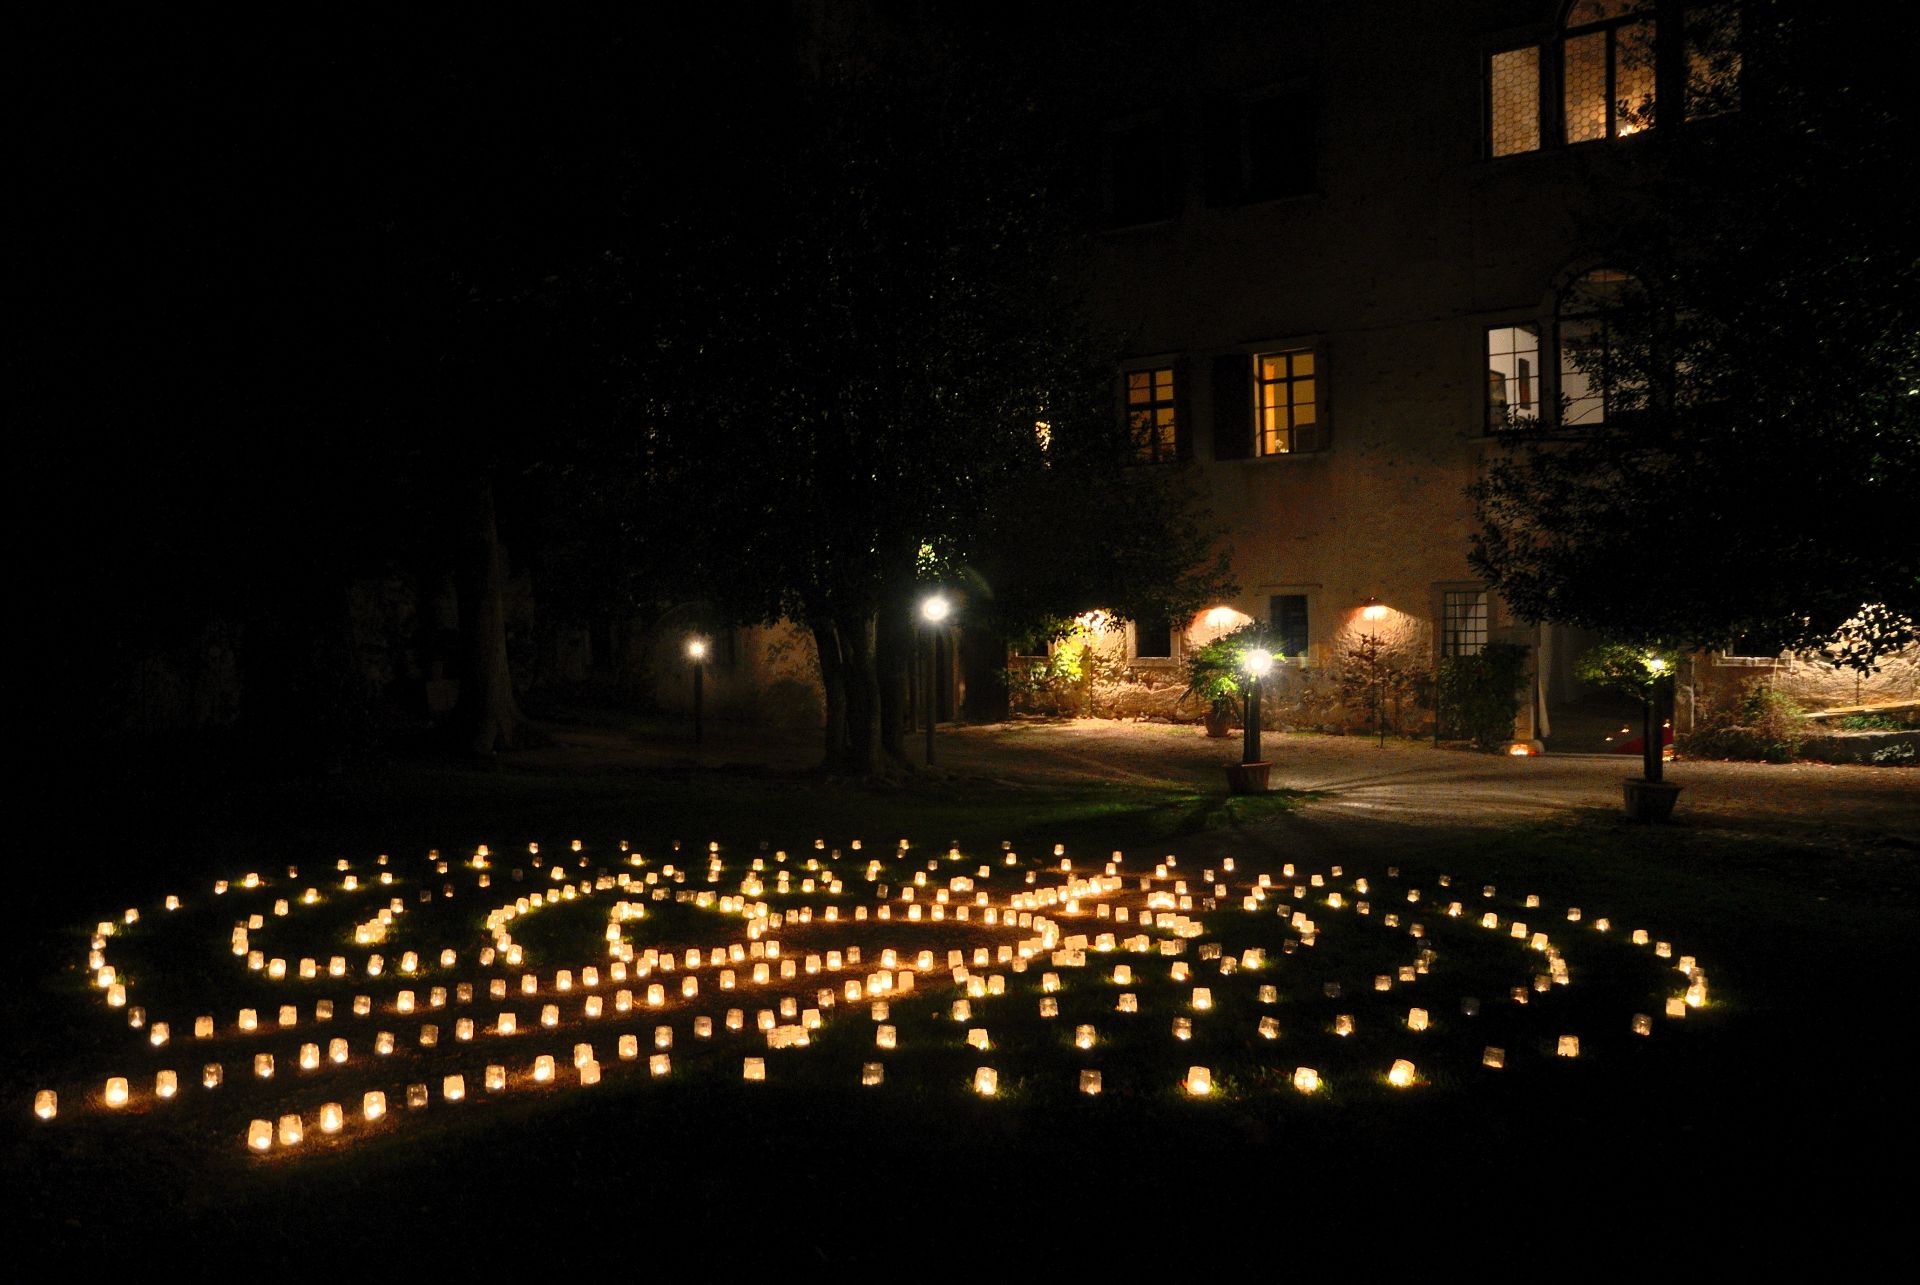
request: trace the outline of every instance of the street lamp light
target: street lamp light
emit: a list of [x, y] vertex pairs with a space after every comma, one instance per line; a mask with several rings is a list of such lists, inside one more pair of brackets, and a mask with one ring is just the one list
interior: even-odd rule
[[704, 663], [708, 650], [708, 644], [704, 638], [695, 636], [688, 639], [685, 652], [693, 665], [693, 706], [694, 738], [697, 746], [703, 742], [703, 679]]
[[937, 629], [950, 615], [952, 604], [943, 596], [935, 592], [920, 602], [919, 614], [926, 627], [928, 645], [927, 652], [924, 712], [925, 732], [925, 761], [930, 766], [934, 761], [935, 687], [938, 655]]
[[1272, 671], [1273, 655], [1265, 649], [1254, 648], [1245, 652], [1242, 658], [1242, 667], [1248, 676], [1245, 704], [1243, 751], [1243, 763], [1253, 763], [1261, 761], [1259, 696], [1262, 679]]

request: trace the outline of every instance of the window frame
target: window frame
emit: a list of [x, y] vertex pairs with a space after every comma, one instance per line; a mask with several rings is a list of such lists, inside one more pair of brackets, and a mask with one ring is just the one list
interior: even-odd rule
[[[1436, 647], [1439, 660], [1457, 656], [1480, 655], [1493, 639], [1493, 597], [1486, 585], [1464, 582], [1436, 584], [1434, 591], [1437, 599], [1436, 622]], [[1471, 650], [1451, 650], [1449, 625], [1455, 617], [1451, 611], [1452, 599], [1474, 594], [1478, 599], [1479, 635]], [[1471, 624], [1471, 612], [1464, 618]]]
[[[1637, 274], [1603, 260], [1559, 275], [1559, 283], [1535, 309], [1482, 313], [1476, 320], [1474, 360], [1478, 371], [1478, 436], [1493, 439], [1511, 435], [1577, 433], [1620, 426], [1640, 411], [1624, 409], [1616, 404], [1622, 385], [1605, 374], [1587, 376], [1599, 389], [1600, 418], [1576, 422], [1569, 420], [1565, 403], [1568, 323], [1581, 323], [1593, 314], [1567, 308], [1587, 279], [1597, 273], [1617, 273], [1622, 287], [1645, 289]], [[1488, 341], [1492, 331], [1532, 325], [1538, 337], [1535, 401], [1537, 412], [1532, 422], [1495, 427], [1492, 422], [1492, 403]]]
[[[1495, 313], [1495, 319], [1483, 319], [1477, 333], [1478, 346], [1475, 356], [1481, 367], [1479, 430], [1477, 435], [1492, 438], [1538, 430], [1550, 424], [1549, 406], [1554, 405], [1548, 371], [1557, 355], [1550, 327], [1542, 325], [1537, 309], [1504, 316]], [[1492, 331], [1531, 327], [1536, 341], [1533, 397], [1534, 413], [1530, 422], [1508, 422], [1496, 427], [1493, 421], [1493, 409], [1489, 344]]]
[[[1509, 40], [1497, 42], [1483, 50], [1481, 72], [1482, 98], [1481, 146], [1485, 159], [1503, 161], [1522, 156], [1536, 155], [1548, 150], [1552, 117], [1549, 106], [1550, 58], [1546, 55], [1552, 41], [1536, 38], [1529, 40]], [[1535, 141], [1534, 147], [1503, 153], [1494, 151], [1494, 132], [1495, 128], [1494, 61], [1498, 56], [1532, 49], [1534, 53]]]
[[[1479, 61], [1481, 115], [1479, 152], [1482, 160], [1501, 162], [1594, 144], [1612, 143], [1654, 132], [1699, 125], [1739, 111], [1741, 60], [1736, 51], [1731, 72], [1736, 81], [1713, 111], [1694, 112], [1691, 92], [1690, 35], [1703, 24], [1689, 21], [1691, 8], [1684, 0], [1647, 0], [1623, 14], [1570, 26], [1575, 0], [1566, 0], [1556, 7], [1551, 22], [1487, 33], [1480, 42]], [[1537, 49], [1536, 71], [1538, 146], [1497, 155], [1494, 149], [1494, 59], [1529, 47]], [[1569, 39], [1604, 32], [1606, 121], [1601, 136], [1575, 141], [1567, 138], [1566, 51]], [[1619, 108], [1620, 30], [1639, 23], [1650, 24], [1652, 112], [1648, 123], [1622, 133]], [[1738, 50], [1741, 34], [1736, 18], [1731, 34]]]
[[[1275, 663], [1305, 668], [1309, 666], [1312, 644], [1312, 629], [1314, 618], [1314, 592], [1306, 586], [1281, 586], [1267, 590], [1267, 626], [1276, 641], [1274, 655]], [[1300, 651], [1288, 654], [1279, 644], [1281, 640], [1281, 627], [1275, 612], [1277, 601], [1286, 598], [1297, 598], [1301, 600], [1304, 619], [1304, 644]]]
[[1168, 654], [1164, 656], [1141, 655], [1138, 650], [1140, 621], [1132, 619], [1127, 620], [1125, 640], [1127, 656], [1126, 661], [1129, 667], [1156, 669], [1173, 667], [1179, 664], [1184, 656], [1184, 630], [1177, 618], [1169, 616], [1166, 621], [1168, 637]]
[[[1190, 403], [1184, 385], [1187, 374], [1184, 362], [1176, 355], [1164, 354], [1130, 360], [1122, 365], [1119, 375], [1118, 392], [1122, 422], [1128, 445], [1127, 466], [1132, 467], [1159, 467], [1182, 462], [1188, 454], [1189, 426], [1185, 423]], [[1169, 376], [1169, 396], [1164, 402], [1156, 398], [1140, 405], [1149, 415], [1164, 407], [1171, 415], [1171, 432], [1165, 455], [1161, 453], [1157, 431], [1150, 439], [1155, 445], [1151, 454], [1141, 454], [1142, 440], [1135, 435], [1134, 419], [1136, 406], [1131, 397], [1133, 376], [1147, 374], [1151, 388], [1153, 376], [1163, 371]]]
[[[1321, 336], [1264, 345], [1246, 350], [1250, 362], [1248, 386], [1251, 403], [1251, 452], [1248, 458], [1260, 461], [1287, 459], [1325, 454], [1331, 447], [1327, 345]], [[1305, 377], [1313, 382], [1315, 418], [1311, 426], [1316, 441], [1311, 448], [1268, 452], [1266, 427], [1263, 421], [1263, 385], [1283, 383], [1290, 385], [1298, 380], [1290, 374], [1284, 381], [1266, 381], [1261, 378], [1261, 364], [1264, 359], [1281, 355], [1291, 357], [1305, 353], [1312, 357], [1312, 373]], [[1299, 431], [1290, 422], [1287, 431], [1290, 437]]]
[[[1663, 50], [1668, 41], [1662, 35], [1659, 0], [1645, 0], [1622, 13], [1588, 22], [1576, 27], [1571, 25], [1573, 8], [1583, 0], [1569, 0], [1563, 8], [1556, 39], [1559, 119], [1556, 132], [1560, 145], [1569, 147], [1612, 141], [1650, 131], [1658, 123], [1664, 77], [1662, 73]], [[1597, 35], [1604, 35], [1604, 95], [1605, 119], [1601, 135], [1577, 140], [1568, 137], [1569, 116], [1566, 110], [1566, 60], [1569, 41]], [[1646, 125], [1620, 133], [1618, 83], [1622, 53], [1619, 36], [1623, 29], [1645, 23], [1650, 27], [1649, 45], [1652, 51], [1652, 95], [1653, 117]]]
[[1603, 273], [1617, 274], [1616, 288], [1638, 288], [1641, 284], [1635, 273], [1603, 263], [1590, 266], [1569, 279], [1555, 294], [1551, 332], [1553, 341], [1551, 401], [1554, 428], [1572, 431], [1581, 431], [1619, 425], [1625, 411], [1615, 404], [1619, 382], [1606, 368], [1612, 346], [1603, 323], [1598, 323], [1603, 367], [1599, 373], [1579, 372], [1593, 386], [1598, 384], [1599, 416], [1595, 419], [1575, 421], [1568, 418], [1566, 383], [1568, 352], [1567, 329], [1570, 322], [1576, 325], [1599, 315], [1593, 312], [1569, 311], [1569, 303], [1575, 301], [1577, 293], [1590, 278]]

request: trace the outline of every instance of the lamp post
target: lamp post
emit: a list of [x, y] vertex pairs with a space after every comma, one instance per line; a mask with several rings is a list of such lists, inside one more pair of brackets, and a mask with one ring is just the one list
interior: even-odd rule
[[1645, 781], [1657, 783], [1663, 781], [1664, 741], [1661, 710], [1664, 683], [1668, 680], [1667, 664], [1664, 658], [1651, 654], [1646, 661], [1646, 668], [1651, 676], [1643, 701], [1643, 777]]
[[1255, 763], [1261, 761], [1260, 697], [1261, 681], [1272, 670], [1273, 658], [1270, 652], [1258, 648], [1249, 650], [1243, 655], [1242, 666], [1248, 676], [1245, 704], [1243, 751], [1243, 763]]
[[925, 623], [928, 643], [927, 654], [924, 715], [925, 727], [925, 761], [930, 766], [934, 761], [934, 738], [937, 660], [938, 656], [937, 629], [949, 616], [951, 609], [950, 602], [936, 592], [921, 601], [920, 616]]
[[686, 652], [693, 665], [693, 711], [694, 737], [696, 745], [703, 743], [703, 683], [704, 661], [707, 654], [707, 643], [702, 637], [692, 637], [686, 643]]
[[1229, 788], [1234, 794], [1263, 794], [1267, 792], [1271, 765], [1261, 758], [1260, 695], [1261, 681], [1272, 669], [1273, 657], [1269, 651], [1255, 648], [1243, 653], [1240, 664], [1246, 678], [1243, 726], [1243, 754], [1241, 763], [1225, 765]]

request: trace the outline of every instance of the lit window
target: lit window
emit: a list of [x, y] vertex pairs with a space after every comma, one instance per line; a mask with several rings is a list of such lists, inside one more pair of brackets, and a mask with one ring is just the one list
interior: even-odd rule
[[1652, 126], [1655, 100], [1655, 25], [1650, 7], [1641, 0], [1576, 0], [1568, 9], [1562, 46], [1563, 121], [1566, 142], [1571, 143], [1626, 136]]
[[1170, 462], [1177, 458], [1178, 430], [1175, 371], [1171, 366], [1130, 371], [1126, 373], [1128, 426], [1135, 459], [1143, 463]]
[[1683, 16], [1686, 59], [1685, 116], [1690, 121], [1725, 113], [1738, 109], [1741, 65], [1739, 7], [1735, 0], [1686, 7]]
[[1490, 151], [1496, 157], [1534, 151], [1541, 147], [1540, 92], [1540, 50], [1536, 45], [1492, 54], [1488, 70]]
[[1573, 0], [1565, 5], [1563, 21], [1551, 37], [1537, 44], [1486, 51], [1483, 69], [1483, 125], [1486, 155], [1494, 158], [1531, 153], [1543, 147], [1622, 138], [1653, 127], [1657, 101], [1681, 104], [1687, 122], [1737, 110], [1742, 62], [1740, 0], [1706, 0], [1668, 5], [1661, 0]]
[[1316, 354], [1311, 348], [1257, 355], [1254, 365], [1258, 447], [1262, 456], [1310, 452], [1321, 448], [1320, 388]]
[[1615, 350], [1603, 317], [1597, 314], [1616, 301], [1634, 279], [1627, 274], [1609, 269], [1597, 269], [1582, 276], [1562, 297], [1558, 323], [1561, 424], [1568, 426], [1598, 426], [1617, 416], [1621, 395], [1634, 387], [1613, 369]]
[[1487, 386], [1487, 429], [1492, 431], [1537, 425], [1539, 410], [1539, 327], [1530, 322], [1515, 325], [1490, 327], [1486, 332]]
[[1487, 596], [1485, 590], [1448, 590], [1443, 592], [1442, 617], [1442, 655], [1446, 657], [1476, 655], [1483, 651], [1487, 643], [1488, 619]]

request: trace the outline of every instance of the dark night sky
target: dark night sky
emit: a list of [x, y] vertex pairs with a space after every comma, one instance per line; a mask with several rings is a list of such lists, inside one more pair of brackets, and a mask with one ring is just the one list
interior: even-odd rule
[[654, 224], [710, 197], [757, 106], [740, 87], [777, 85], [783, 28], [703, 7], [675, 19], [637, 8], [571, 25], [522, 25], [472, 11], [448, 22], [390, 11], [349, 21], [331, 13], [238, 26], [224, 19], [48, 17], [15, 44], [28, 111], [20, 135], [28, 232], [13, 241], [21, 292], [12, 420], [26, 537], [41, 551], [32, 570], [86, 606], [126, 608], [200, 594], [248, 594], [308, 556], [320, 525], [348, 535], [399, 444], [451, 459], [475, 440], [436, 365], [462, 301], [509, 296], [610, 253], [643, 254]]

